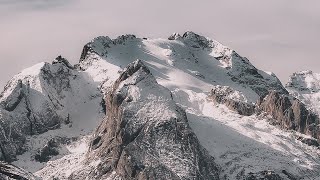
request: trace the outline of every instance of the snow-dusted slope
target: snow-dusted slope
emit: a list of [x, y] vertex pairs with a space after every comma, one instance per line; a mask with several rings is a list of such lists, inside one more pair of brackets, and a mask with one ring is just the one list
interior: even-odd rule
[[[36, 168], [41, 167], [41, 163], [32, 161], [38, 161], [43, 162], [50, 158], [53, 154], [48, 153], [43, 148], [51, 141], [57, 141], [56, 146], [70, 141], [73, 137], [78, 138], [81, 134], [85, 135], [93, 130], [98, 124], [103, 116], [102, 96], [96, 84], [85, 73], [76, 71], [65, 61], [61, 61], [61, 57], [52, 64], [46, 63], [41, 63], [24, 70], [10, 80], [0, 97], [1, 141], [1, 146], [2, 158], [8, 161], [13, 161], [18, 157], [19, 162], [13, 162], [21, 167], [25, 167], [32, 171]], [[33, 162], [33, 166], [30, 166], [29, 162]]]

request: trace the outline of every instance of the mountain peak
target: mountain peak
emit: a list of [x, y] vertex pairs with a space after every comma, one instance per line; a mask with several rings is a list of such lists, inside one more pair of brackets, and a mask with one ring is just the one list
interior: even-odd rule
[[149, 69], [146, 67], [140, 59], [137, 59], [137, 60], [129, 64], [124, 70], [120, 76], [118, 80], [119, 81], [121, 82], [125, 80], [129, 77], [136, 73], [136, 72], [140, 71], [140, 73], [146, 74], [146, 75], [150, 73]]
[[56, 64], [61, 64], [59, 63], [63, 64], [69, 68], [72, 69], [74, 68], [73, 65], [70, 64], [68, 60], [60, 55], [58, 57], [54, 59], [52, 63], [53, 65]]
[[312, 72], [311, 70], [307, 70], [305, 71], [301, 71], [294, 73], [290, 77], [288, 82], [286, 85], [288, 88], [295, 89], [299, 91], [306, 91], [315, 92], [320, 90], [320, 74]]
[[183, 41], [187, 44], [194, 48], [202, 48], [204, 49], [209, 48], [213, 48], [214, 46], [214, 41], [206, 37], [200, 35], [192, 31], [186, 31], [182, 36], [178, 33], [174, 33], [168, 37], [168, 40], [179, 40]]
[[308, 75], [313, 74], [313, 71], [311, 70], [306, 70], [302, 71], [299, 71], [293, 74], [302, 75]]
[[[85, 177], [91, 179], [130, 179], [134, 180], [155, 179], [210, 179], [214, 180], [218, 179], [218, 169], [213, 157], [203, 148], [188, 124], [187, 116], [184, 110], [175, 104], [172, 98], [171, 92], [166, 88], [158, 84], [146, 66], [140, 60], [136, 60], [128, 65], [125, 70], [113, 86], [113, 90], [109, 92], [106, 97], [108, 116], [101, 124], [94, 134], [90, 149], [86, 156], [89, 163], [93, 164], [97, 167], [85, 167], [72, 174], [69, 179], [82, 179]], [[87, 173], [91, 171], [95, 171], [95, 173]], [[94, 170], [99, 168], [99, 172]]]
[[180, 34], [175, 32], [176, 33], [174, 33], [168, 37], [168, 40], [176, 40], [182, 38], [182, 36]]
[[195, 33], [191, 31], [188, 31], [184, 33], [182, 37], [184, 41], [192, 47], [195, 48], [214, 48], [214, 45], [213, 40], [210, 39]]

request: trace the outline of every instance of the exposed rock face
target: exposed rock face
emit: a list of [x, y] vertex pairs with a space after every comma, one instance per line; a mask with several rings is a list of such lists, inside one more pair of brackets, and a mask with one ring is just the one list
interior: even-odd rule
[[180, 34], [178, 33], [174, 33], [168, 37], [168, 40], [176, 40], [182, 38]]
[[225, 105], [231, 110], [235, 111], [241, 115], [249, 116], [255, 113], [255, 105], [247, 102], [245, 98], [240, 92], [236, 91], [231, 88], [227, 86], [220, 86], [218, 85], [213, 88], [210, 93], [208, 97], [209, 99], [220, 104], [224, 104]]
[[19, 168], [9, 164], [2, 162], [0, 162], [0, 179], [3, 180], [34, 180], [37, 178], [32, 175], [32, 174], [25, 171]]
[[55, 64], [62, 63], [69, 68], [72, 69], [74, 68], [73, 65], [71, 65], [67, 59], [62, 57], [61, 55], [59, 56], [54, 60], [53, 60], [52, 64]]
[[[249, 103], [247, 103], [245, 98], [240, 92], [236, 91], [231, 88], [227, 86], [215, 86], [211, 91], [208, 97], [208, 99], [218, 103], [226, 105], [229, 109], [237, 112], [242, 115], [249, 116], [257, 112], [263, 112], [269, 115], [271, 115], [274, 121], [270, 122], [275, 125], [280, 125], [281, 128], [289, 130], [294, 130], [301, 133], [309, 135], [319, 140], [320, 134], [319, 117], [311, 110], [307, 109], [306, 105], [299, 100], [286, 93], [284, 94], [276, 90], [270, 91], [268, 95], [258, 101], [257, 105]], [[310, 139], [303, 139], [303, 143], [310, 144], [308, 145], [318, 146], [317, 142]]]
[[312, 138], [298, 137], [297, 139], [301, 141], [301, 142], [306, 144], [310, 146], [312, 146], [319, 147], [320, 145], [317, 139]]
[[[301, 133], [309, 135], [319, 140], [320, 136], [320, 132], [319, 117], [311, 110], [307, 109], [306, 105], [299, 100], [287, 94], [282, 94], [277, 91], [271, 91], [268, 95], [257, 102], [257, 106], [256, 104], [247, 103], [246, 99], [240, 92], [236, 91], [231, 88], [227, 86], [215, 86], [211, 91], [208, 97], [208, 99], [218, 103], [226, 105], [229, 109], [234, 111], [242, 115], [249, 116], [257, 112], [262, 112], [266, 114], [271, 115], [274, 120], [270, 122], [275, 125], [280, 125], [281, 128], [289, 130], [294, 130]], [[302, 138], [301, 141], [306, 144], [314, 146], [319, 146], [318, 140], [308, 139]]]
[[[213, 48], [214, 46], [214, 45], [213, 41], [208, 38], [206, 38], [195, 33], [190, 31], [188, 31], [183, 34], [182, 38], [185, 43], [194, 48], [203, 48], [201, 49]], [[176, 35], [173, 37], [178, 38], [179, 38], [179, 35]]]
[[86, 60], [87, 56], [89, 55], [96, 54], [100, 56], [107, 56], [108, 53], [107, 48], [110, 48], [110, 45], [125, 45], [126, 41], [136, 39], [136, 37], [135, 35], [127, 34], [128, 35], [123, 35], [118, 37], [115, 39], [110, 39], [109, 37], [105, 36], [100, 36], [96, 38], [95, 38], [90, 42], [85, 45], [81, 54], [80, 61], [80, 63]]
[[319, 139], [319, 120], [318, 116], [306, 108], [304, 104], [300, 101], [287, 95], [280, 94], [272, 90], [263, 100], [258, 103], [260, 109], [270, 115], [277, 121], [274, 123], [279, 125], [285, 129], [294, 130], [304, 134], [307, 134]]
[[[117, 81], [114, 84], [113, 88], [107, 95], [106, 103], [107, 107], [108, 117], [99, 127], [95, 133], [95, 137], [92, 142], [90, 151], [88, 154], [88, 163], [92, 164], [99, 158], [99, 164], [91, 170], [88, 177], [92, 179], [137, 179], [141, 180], [148, 179], [218, 179], [218, 169], [213, 159], [201, 145], [189, 126], [186, 114], [172, 99], [170, 91], [158, 84], [153, 76], [148, 69], [142, 62], [138, 60], [128, 65]], [[69, 179], [75, 179], [86, 176], [82, 170], [73, 174]]]
[[189, 46], [193, 48], [210, 49], [214, 47], [214, 41], [210, 39], [203, 36], [197, 34], [191, 31], [187, 31], [181, 36], [180, 34], [176, 33], [174, 33], [168, 37], [168, 40], [178, 40], [182, 41]]

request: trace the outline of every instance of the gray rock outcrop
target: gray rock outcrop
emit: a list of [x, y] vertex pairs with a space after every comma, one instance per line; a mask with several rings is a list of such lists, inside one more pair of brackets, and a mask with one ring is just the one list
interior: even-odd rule
[[84, 173], [88, 171], [82, 170], [74, 173], [69, 179], [75, 179], [83, 177], [88, 177], [92, 179], [104, 179], [108, 178], [117, 179], [135, 179], [139, 180], [150, 179], [196, 179], [200, 180], [211, 179], [211, 180], [218, 179], [218, 168], [213, 159], [200, 144], [197, 138], [189, 126], [186, 114], [184, 110], [175, 104], [172, 99], [171, 92], [157, 83], [155, 79], [146, 66], [139, 60], [128, 65], [117, 81], [114, 84], [112, 89], [107, 95], [106, 102], [108, 115], [106, 119], [99, 127], [94, 134], [94, 138], [91, 143], [91, 149], [87, 156], [88, 165], [100, 159], [98, 165], [91, 169], [88, 176]]
[[285, 129], [298, 131], [298, 132], [309, 135], [318, 139], [320, 138], [319, 133], [319, 120], [318, 116], [311, 111], [307, 109], [303, 103], [297, 99], [290, 96], [278, 93], [272, 90], [267, 96], [258, 103], [259, 109], [271, 116], [275, 119], [274, 125], [275, 124]]
[[255, 105], [244, 101], [244, 100], [237, 99], [232, 97], [232, 96], [234, 93], [238, 93], [240, 95], [241, 93], [236, 91], [229, 87], [225, 86], [215, 86], [211, 91], [208, 97], [208, 99], [217, 103], [226, 105], [229, 109], [238, 113], [241, 115], [249, 116], [255, 113]]
[[278, 78], [273, 74], [268, 74], [265, 72], [258, 69], [251, 64], [247, 58], [243, 57], [242, 57], [234, 51], [228, 56], [224, 58], [229, 58], [232, 63], [232, 65], [228, 73], [231, 77], [233, 81], [243, 85], [245, 85], [249, 87], [261, 97], [263, 97], [267, 95], [270, 90], [273, 90], [278, 92], [282, 94], [288, 94], [287, 90], [285, 89]]

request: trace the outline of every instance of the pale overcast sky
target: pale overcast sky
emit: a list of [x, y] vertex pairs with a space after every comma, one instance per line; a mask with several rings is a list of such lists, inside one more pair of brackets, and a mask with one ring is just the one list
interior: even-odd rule
[[296, 71], [309, 69], [320, 73], [320, 59], [318, 55], [320, 48], [320, 0], [314, 0], [303, 1], [299, 0], [206, 0], [197, 1], [179, 0], [125, 0], [110, 1], [102, 0], [0, 0], [0, 90], [13, 74], [14, 75], [23, 69], [38, 62], [49, 61], [61, 54], [74, 63], [78, 61], [83, 45], [95, 36], [106, 35], [113, 37], [128, 33], [135, 34], [141, 37], [167, 37], [174, 32], [182, 33], [188, 29], [217, 40], [239, 52], [242, 56], [246, 56], [258, 68], [276, 73], [284, 83], [290, 74]]

